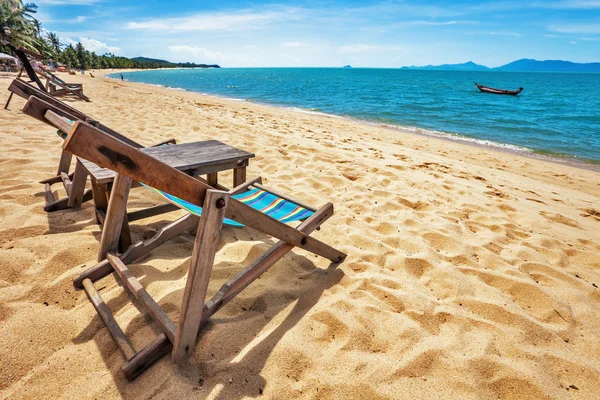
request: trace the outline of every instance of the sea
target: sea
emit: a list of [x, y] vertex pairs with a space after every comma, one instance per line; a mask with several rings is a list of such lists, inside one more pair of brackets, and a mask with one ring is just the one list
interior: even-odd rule
[[[551, 159], [600, 170], [600, 74], [564, 73], [436, 71], [427, 70], [358, 68], [221, 68], [217, 69], [179, 69], [124, 72], [123, 76], [127, 80], [246, 101], [288, 108], [303, 112], [328, 114], [396, 128], [406, 131], [488, 146], [536, 157]], [[523, 87], [521, 94], [514, 96], [481, 93], [473, 82], [492, 87], [514, 90]], [[118, 73], [110, 76], [120, 78]]]

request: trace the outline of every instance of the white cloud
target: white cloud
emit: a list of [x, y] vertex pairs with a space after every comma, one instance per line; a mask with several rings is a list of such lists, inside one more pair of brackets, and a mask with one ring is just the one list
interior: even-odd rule
[[561, 1], [545, 3], [537, 3], [536, 6], [542, 8], [567, 9], [593, 9], [600, 8], [600, 1], [596, 0], [572, 0], [570, 1]]
[[512, 32], [498, 32], [492, 31], [494, 32], [490, 32], [487, 34], [491, 35], [508, 36], [521, 37], [521, 35], [520, 33]]
[[289, 7], [287, 8], [281, 8], [277, 11], [267, 11], [259, 12], [246, 10], [235, 13], [198, 13], [187, 17], [151, 19], [143, 22], [128, 22], [125, 27], [129, 29], [158, 30], [171, 32], [176, 31], [235, 31], [261, 28], [269, 24], [301, 19], [302, 15], [301, 9]]
[[174, 46], [168, 46], [168, 49], [182, 61], [193, 61], [201, 63], [218, 63], [229, 62], [233, 59], [220, 52], [213, 52], [201, 47], [184, 45], [176, 45]]
[[548, 26], [548, 29], [555, 32], [564, 33], [587, 34], [600, 34], [600, 23], [571, 23], [573, 24], [553, 25]]
[[473, 23], [473, 21], [458, 21], [454, 20], [446, 21], [433, 21], [417, 20], [415, 21], [410, 21], [406, 24], [413, 25], [417, 25], [434, 26], [438, 26], [453, 25], [461, 23], [461, 24], [468, 23]]
[[[85, 49], [91, 52], [95, 52], [96, 54], [101, 55], [107, 53], [112, 53], [116, 55], [121, 55], [121, 48], [109, 45], [98, 40], [85, 37], [80, 37], [79, 40], [82, 44]], [[79, 42], [68, 37], [60, 39], [65, 43], [70, 44], [74, 46]]]
[[304, 44], [302, 42], [292, 41], [290, 42], [284, 42], [280, 43], [280, 47], [290, 48], [291, 47], [302, 47]]
[[569, 44], [575, 44], [578, 42], [576, 41], [569, 41]]
[[75, 22], [80, 22], [78, 23], [84, 22], [89, 18], [85, 16], [78, 16], [75, 18]]

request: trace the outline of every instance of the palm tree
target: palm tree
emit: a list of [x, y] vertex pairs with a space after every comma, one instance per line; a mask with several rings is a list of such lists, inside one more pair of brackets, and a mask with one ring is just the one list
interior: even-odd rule
[[31, 15], [36, 12], [37, 7], [35, 4], [23, 3], [22, 1], [8, 0], [0, 0], [0, 33], [3, 39], [9, 37], [11, 41], [14, 45], [26, 47], [31, 49], [35, 49], [39, 43], [36, 37], [36, 29], [35, 18]]
[[48, 32], [47, 35], [47, 39], [53, 51], [57, 56], [61, 51], [62, 44], [58, 36], [55, 32]]

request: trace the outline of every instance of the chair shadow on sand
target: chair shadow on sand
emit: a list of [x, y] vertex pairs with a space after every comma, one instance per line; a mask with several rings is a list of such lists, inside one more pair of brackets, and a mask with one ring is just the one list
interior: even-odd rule
[[[326, 269], [316, 267], [307, 257], [291, 252], [268, 272], [271, 282], [283, 283], [283, 287], [270, 286], [256, 297], [250, 298], [244, 292], [212, 317], [201, 329], [195, 354], [191, 359], [178, 366], [170, 361], [170, 353], [131, 383], [126, 380], [121, 369], [124, 360], [98, 315], [94, 316], [89, 325], [74, 339], [73, 343], [83, 343], [92, 339], [96, 341], [107, 368], [111, 373], [122, 398], [152, 397], [164, 391], [168, 393], [172, 385], [178, 385], [203, 398], [214, 391], [218, 398], [227, 399], [258, 396], [267, 383], [260, 374], [271, 352], [286, 333], [296, 325], [318, 301], [326, 290], [338, 283], [344, 275], [334, 262]], [[212, 275], [214, 282], [211, 286], [213, 291], [272, 244], [269, 236], [253, 230], [223, 227], [219, 251], [228, 244], [243, 241], [256, 241], [263, 242], [253, 246], [244, 260], [239, 262], [221, 262], [214, 265]], [[185, 261], [166, 273], [142, 261], [131, 268], [144, 287], [148, 287], [154, 282], [178, 281], [187, 275], [194, 235], [189, 234], [181, 235], [170, 242], [185, 249], [176, 248], [175, 252], [186, 251]], [[135, 335], [143, 330], [144, 338], [138, 346], [143, 346], [161, 331], [127, 290], [122, 290], [118, 296], [106, 302], [114, 314], [132, 302], [140, 313], [129, 322], [125, 330], [126, 335], [135, 341]], [[178, 314], [184, 290], [182, 286], [157, 301], [170, 316]], [[286, 318], [249, 350], [242, 355], [241, 351], [254, 342], [259, 334], [276, 315], [293, 305]], [[180, 258], [163, 248], [156, 250], [149, 256], [151, 260]], [[113, 289], [114, 278], [107, 277], [106, 285]], [[223, 347], [222, 339], [227, 341]], [[153, 333], [147, 331], [150, 326]], [[268, 307], [265, 300], [268, 296]]]

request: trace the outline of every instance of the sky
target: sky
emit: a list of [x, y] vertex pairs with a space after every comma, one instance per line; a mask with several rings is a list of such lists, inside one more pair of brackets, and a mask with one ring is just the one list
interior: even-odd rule
[[355, 67], [394, 67], [465, 62], [471, 61], [491, 67], [499, 66], [521, 58], [532, 58], [540, 60], [559, 59], [577, 62], [600, 62], [600, 0], [492, 1], [373, 1], [257, 1], [105, 0], [33, 0], [38, 7], [38, 18], [46, 29], [57, 33], [64, 43], [81, 42], [89, 50], [101, 54], [108, 52], [128, 57], [144, 56], [178, 62], [217, 63], [224, 67], [337, 67], [349, 64]]

